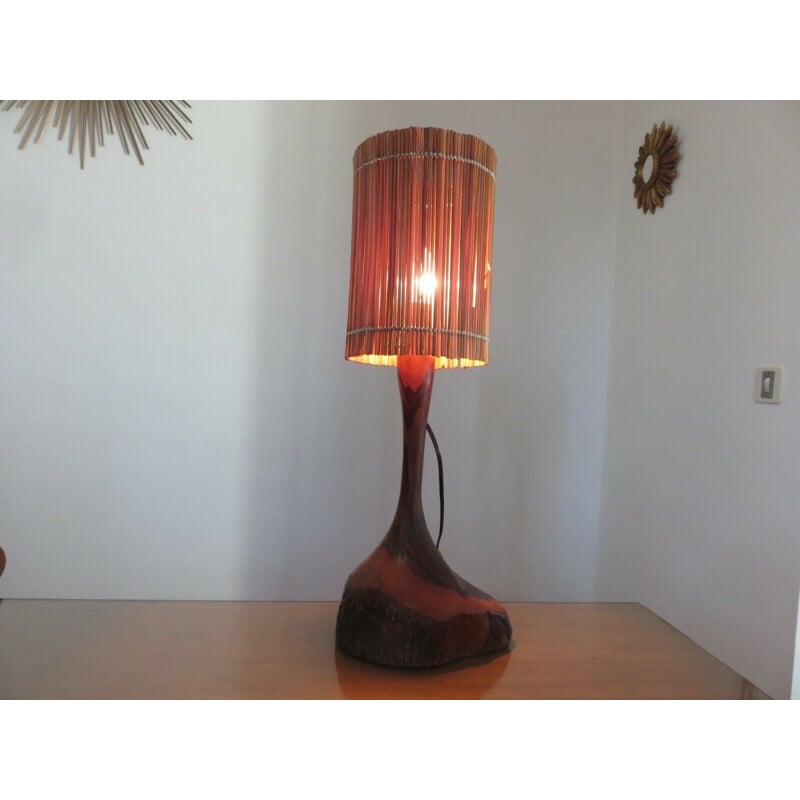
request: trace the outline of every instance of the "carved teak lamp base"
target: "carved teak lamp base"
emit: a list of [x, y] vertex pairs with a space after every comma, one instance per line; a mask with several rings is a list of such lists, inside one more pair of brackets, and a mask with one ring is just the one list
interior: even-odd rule
[[394, 521], [380, 545], [347, 579], [337, 617], [336, 640], [338, 648], [351, 655], [375, 663], [398, 667], [433, 667], [467, 656], [493, 653], [508, 648], [512, 632], [507, 612], [498, 602], [454, 573], [435, 546], [426, 525], [422, 507], [421, 493], [426, 426], [431, 397], [435, 362], [433, 356], [398, 356], [397, 366], [403, 416], [404, 451], [400, 497]]

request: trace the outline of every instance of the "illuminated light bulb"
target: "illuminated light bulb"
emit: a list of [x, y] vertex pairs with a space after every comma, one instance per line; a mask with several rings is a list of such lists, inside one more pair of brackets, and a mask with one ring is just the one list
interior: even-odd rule
[[437, 285], [437, 280], [435, 274], [431, 272], [426, 272], [417, 278], [417, 290], [423, 297], [430, 299], [434, 297]]

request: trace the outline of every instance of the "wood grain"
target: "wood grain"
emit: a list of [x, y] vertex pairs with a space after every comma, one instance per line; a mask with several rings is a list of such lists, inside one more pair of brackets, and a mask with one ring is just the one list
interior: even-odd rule
[[345, 585], [336, 623], [336, 644], [346, 653], [381, 665], [416, 668], [439, 666], [463, 657], [498, 652], [508, 647], [513, 632], [507, 612], [497, 601], [453, 572], [435, 545], [428, 530], [422, 507], [422, 482], [426, 428], [435, 371], [435, 360], [432, 356], [399, 355], [397, 369], [403, 417], [403, 460], [400, 496], [395, 516], [387, 534], [372, 554], [351, 573]]
[[254, 699], [398, 698], [419, 699], [580, 699], [601, 698], [746, 699], [767, 697], [760, 690], [647, 609], [637, 604], [506, 604], [515, 622], [512, 649], [497, 656], [473, 658], [435, 669], [410, 671], [377, 666], [351, 658], [337, 651], [333, 642], [337, 603], [5, 600], [0, 601], [0, 698], [173, 699], [249, 698]]

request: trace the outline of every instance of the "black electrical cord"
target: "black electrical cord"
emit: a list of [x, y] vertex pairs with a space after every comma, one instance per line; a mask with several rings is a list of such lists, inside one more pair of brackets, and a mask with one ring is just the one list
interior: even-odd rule
[[443, 471], [443, 463], [441, 453], [437, 441], [430, 424], [426, 424], [426, 429], [434, 448], [436, 454], [438, 466], [439, 488], [440, 510], [440, 520], [438, 537], [436, 543], [436, 547], [438, 550], [443, 531], [444, 509], [444, 494]]

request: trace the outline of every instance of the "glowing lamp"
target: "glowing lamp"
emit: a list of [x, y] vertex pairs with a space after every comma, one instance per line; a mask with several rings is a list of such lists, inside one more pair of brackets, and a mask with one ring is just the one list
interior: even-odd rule
[[484, 366], [488, 361], [496, 155], [491, 147], [477, 137], [436, 128], [416, 127], [380, 133], [365, 140], [354, 153], [351, 268], [345, 356], [355, 362], [397, 368], [403, 420], [403, 462], [400, 495], [394, 520], [379, 546], [347, 579], [337, 617], [336, 643], [343, 652], [368, 661], [399, 667], [432, 667], [466, 656], [490, 653], [508, 648], [512, 635], [508, 614], [498, 602], [451, 571], [427, 529], [421, 501], [424, 446], [435, 369]]

